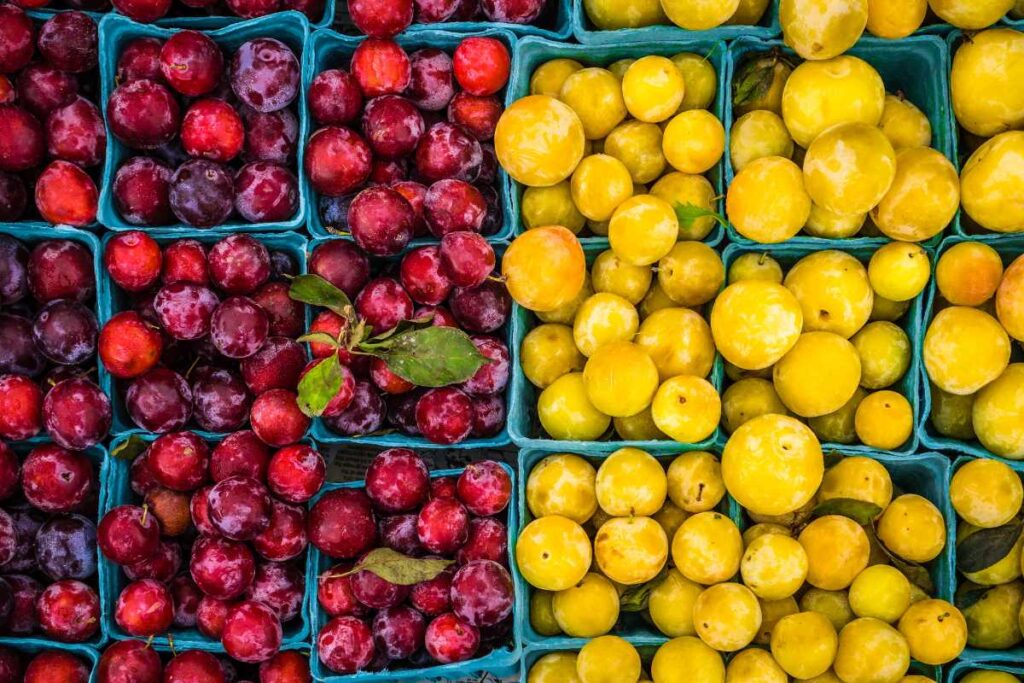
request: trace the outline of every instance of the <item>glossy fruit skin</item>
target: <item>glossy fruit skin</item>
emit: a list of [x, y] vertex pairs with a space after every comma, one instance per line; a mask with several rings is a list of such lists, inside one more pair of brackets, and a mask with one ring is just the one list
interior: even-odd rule
[[429, 472], [426, 464], [413, 450], [402, 448], [395, 448], [380, 452], [375, 456], [366, 472], [366, 493], [378, 508], [390, 513], [411, 511], [417, 508], [425, 501], [429, 491]]
[[404, 50], [395, 41], [372, 38], [368, 38], [359, 44], [351, 58], [351, 70], [366, 97], [375, 97], [387, 94], [399, 94], [408, 86], [411, 76], [410, 62]]
[[100, 609], [98, 596], [92, 588], [82, 582], [68, 579], [52, 584], [40, 593], [37, 603], [40, 625], [44, 632], [51, 637], [64, 642], [81, 642], [90, 638], [99, 628]]
[[172, 173], [171, 169], [162, 163], [149, 157], [133, 157], [120, 166], [115, 176], [112, 188], [117, 209], [123, 219], [134, 225], [157, 225], [169, 223], [174, 219], [169, 202], [169, 186]]
[[105, 649], [97, 666], [97, 675], [98, 683], [160, 683], [162, 666], [158, 653], [142, 641], [136, 640], [116, 641]]
[[102, 160], [106, 141], [106, 133], [99, 110], [96, 105], [84, 98], [78, 97], [70, 103], [51, 112], [45, 123], [48, 142], [48, 152], [50, 156], [72, 162], [83, 167], [95, 166]]
[[0, 73], [9, 74], [18, 71], [27, 65], [31, 59], [34, 51], [35, 30], [31, 20], [20, 8], [13, 5], [6, 5], [0, 12], [0, 19], [4, 28], [4, 46], [0, 54]]
[[472, 405], [469, 399], [462, 391], [449, 387], [428, 390], [417, 403], [416, 412], [417, 425], [422, 434], [432, 442], [442, 444], [455, 444], [467, 438], [472, 428]]
[[411, 77], [406, 94], [417, 106], [426, 111], [440, 111], [448, 105], [455, 92], [453, 66], [451, 57], [441, 50], [434, 48], [425, 48], [410, 54]]
[[406, 246], [413, 236], [415, 216], [411, 206], [400, 193], [388, 188], [374, 187], [362, 191], [354, 198], [349, 209], [349, 225], [353, 238], [360, 247], [370, 255], [379, 256], [389, 256], [397, 254]]
[[431, 621], [427, 628], [425, 639], [427, 651], [434, 659], [442, 663], [449, 663], [466, 660], [474, 656], [479, 647], [480, 635], [476, 628], [461, 620], [453, 613], [449, 612], [441, 615]]
[[179, 103], [166, 87], [152, 80], [140, 79], [119, 85], [112, 93], [107, 104], [107, 118], [110, 129], [114, 136], [131, 147], [143, 150], [154, 149], [171, 141], [179, 129], [181, 114]]
[[467, 510], [459, 501], [448, 498], [434, 498], [421, 508], [417, 522], [417, 532], [421, 545], [429, 552], [445, 555], [453, 553], [468, 539], [468, 527], [469, 519]]
[[513, 593], [511, 577], [506, 569], [496, 562], [488, 560], [476, 560], [468, 563], [458, 570], [452, 580], [452, 608], [454, 613], [469, 624], [479, 628], [493, 626], [508, 618], [512, 611]]
[[356, 189], [366, 181], [370, 174], [372, 153], [368, 144], [357, 134], [346, 128], [326, 127], [318, 130], [312, 135], [307, 143], [306, 154], [304, 162], [306, 172], [314, 189], [323, 194], [330, 196], [342, 196]]
[[119, 595], [115, 609], [115, 622], [130, 635], [143, 637], [160, 633], [170, 627], [174, 617], [171, 594], [162, 583], [148, 579], [130, 583]]
[[325, 666], [336, 673], [343, 674], [354, 673], [367, 667], [374, 660], [375, 648], [372, 633], [369, 627], [358, 618], [350, 616], [341, 616], [330, 621], [321, 631], [317, 638], [317, 646], [318, 656]]
[[[78, 657], [70, 653], [59, 651], [48, 651], [44, 650], [36, 654], [29, 663], [24, 672], [24, 683], [43, 683], [47, 681], [59, 680], [68, 683], [86, 683], [89, 678], [89, 667]], [[0, 674], [3, 674], [2, 668]]]
[[500, 91], [508, 80], [510, 64], [510, 57], [507, 49], [498, 39], [483, 37], [471, 37], [463, 40], [456, 49], [453, 58], [455, 77], [465, 91], [477, 96], [492, 95]]
[[286, 44], [271, 38], [258, 38], [242, 44], [231, 59], [231, 84], [233, 90], [240, 100], [256, 111], [271, 112], [285, 108], [295, 99], [299, 86], [299, 64], [295, 55]]
[[97, 532], [98, 544], [104, 555], [117, 564], [127, 565], [144, 560], [153, 555], [159, 545], [159, 524], [153, 516], [145, 515], [142, 508], [130, 505], [124, 505], [115, 508], [106, 513], [101, 520]]
[[96, 384], [89, 380], [80, 378], [73, 378], [58, 382], [46, 395], [43, 404], [43, 412], [45, 425], [52, 439], [58, 444], [70, 449], [83, 450], [102, 441], [109, 432], [112, 420], [112, 410], [109, 399]]
[[280, 622], [271, 608], [261, 602], [245, 601], [233, 608], [227, 616], [221, 638], [222, 643], [230, 656], [239, 661], [249, 663], [263, 662], [274, 656], [280, 647], [283, 636]]
[[373, 547], [377, 537], [377, 528], [372, 509], [372, 503], [363, 491], [352, 489], [339, 489], [325, 493], [311, 509], [307, 526], [310, 541], [319, 549], [330, 556], [341, 559], [354, 559]]
[[78, 166], [67, 161], [55, 160], [47, 166], [37, 180], [35, 190], [35, 203], [42, 217], [52, 223], [83, 227], [95, 222], [98, 200], [98, 192], [93, 179]]

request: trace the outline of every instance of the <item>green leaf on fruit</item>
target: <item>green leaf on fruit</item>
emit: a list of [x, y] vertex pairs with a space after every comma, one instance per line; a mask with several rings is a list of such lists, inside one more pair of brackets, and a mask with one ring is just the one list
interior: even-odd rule
[[990, 567], [1006, 557], [1013, 549], [1019, 539], [1024, 528], [1020, 519], [1016, 519], [1002, 526], [980, 530], [963, 539], [957, 546], [957, 569], [965, 574], [980, 571]]
[[148, 447], [148, 442], [138, 435], [132, 435], [111, 449], [110, 454], [113, 458], [131, 461], [144, 452]]
[[625, 612], [641, 612], [647, 609], [648, 604], [651, 591], [663, 581], [668, 574], [669, 568], [665, 567], [652, 579], [644, 583], [628, 587], [620, 597], [620, 611]]
[[344, 372], [337, 355], [332, 353], [314, 366], [300, 379], [298, 386], [298, 395], [297, 404], [301, 411], [309, 417], [317, 417], [321, 415], [327, 406], [340, 390], [344, 379]]
[[433, 326], [434, 313], [431, 312], [421, 317], [408, 320], [402, 320], [393, 328], [379, 335], [374, 336], [360, 345], [369, 350], [373, 349], [382, 342], [397, 336], [408, 331], [427, 328]]
[[326, 308], [347, 319], [352, 315], [352, 304], [347, 295], [341, 290], [322, 277], [312, 274], [298, 276], [292, 279], [288, 295], [294, 300], [307, 304]]
[[439, 559], [415, 558], [400, 553], [389, 548], [381, 547], [368, 552], [354, 567], [339, 576], [347, 576], [363, 570], [368, 571], [393, 584], [407, 586], [432, 580], [445, 570], [454, 561]]
[[849, 518], [863, 526], [870, 525], [875, 518], [883, 512], [882, 508], [874, 503], [848, 498], [838, 498], [825, 501], [817, 505], [812, 512], [814, 518], [830, 515], [837, 515]]
[[931, 596], [935, 594], [935, 585], [927, 568], [920, 564], [906, 560], [889, 550], [879, 538], [874, 525], [865, 525], [864, 529], [871, 537], [874, 542], [885, 554], [894, 568], [898, 570], [913, 584], [917, 586], [928, 595]]
[[959, 584], [954, 597], [954, 604], [961, 612], [965, 612], [972, 606], [982, 599], [992, 586], [983, 586], [969, 582]]
[[314, 343], [323, 344], [333, 348], [339, 348], [339, 341], [327, 333], [319, 332], [314, 332], [303, 335], [296, 340], [301, 343]]
[[684, 204], [676, 202], [674, 208], [679, 225], [681, 229], [686, 229], [691, 228], [694, 222], [703, 217], [711, 217], [717, 222], [723, 226], [727, 225], [725, 218], [716, 212], [705, 208], [699, 207], [690, 203]]
[[384, 351], [375, 354], [384, 359], [389, 369], [400, 377], [420, 387], [442, 387], [466, 381], [474, 375], [488, 360], [476, 347], [465, 332], [449, 327], [432, 326], [401, 333], [392, 338]]

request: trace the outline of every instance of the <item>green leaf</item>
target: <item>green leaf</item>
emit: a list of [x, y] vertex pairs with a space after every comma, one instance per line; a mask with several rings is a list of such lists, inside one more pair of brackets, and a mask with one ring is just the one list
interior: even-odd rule
[[383, 358], [391, 371], [417, 386], [426, 387], [441, 387], [465, 381], [474, 375], [479, 368], [489, 361], [476, 347], [466, 333], [451, 327], [432, 327], [404, 332], [394, 337], [386, 349], [377, 355]]
[[373, 337], [368, 340], [368, 344], [376, 344], [387, 340], [405, 332], [418, 329], [422, 329], [433, 325], [434, 313], [430, 311], [427, 315], [408, 320], [402, 320], [393, 328], [379, 335]]
[[297, 404], [301, 411], [309, 417], [319, 417], [341, 388], [344, 378], [344, 372], [337, 355], [332, 353], [307, 372], [299, 381]]
[[726, 219], [716, 212], [689, 203], [683, 204], [676, 202], [674, 208], [680, 228], [685, 229], [690, 228], [695, 221], [703, 217], [709, 216], [723, 226], [727, 225]]
[[1000, 527], [979, 530], [966, 538], [957, 545], [957, 569], [964, 573], [976, 572], [990, 567], [1007, 556], [1011, 551], [1018, 540], [1024, 527], [1018, 518]]
[[625, 612], [641, 612], [647, 609], [649, 599], [651, 591], [663, 581], [667, 575], [669, 570], [668, 567], [664, 567], [653, 579], [642, 584], [630, 586], [624, 591], [620, 597], [620, 611]]
[[920, 564], [903, 559], [888, 549], [882, 541], [878, 538], [877, 533], [873, 525], [866, 525], [864, 530], [871, 535], [876, 543], [886, 555], [894, 568], [898, 569], [912, 583], [916, 585], [929, 595], [935, 595], [935, 585], [927, 568]]
[[385, 547], [381, 547], [368, 552], [355, 566], [340, 576], [347, 576], [362, 570], [366, 570], [391, 583], [398, 585], [409, 586], [426, 581], [432, 580], [445, 570], [454, 561], [438, 559], [414, 558]]
[[812, 516], [816, 518], [829, 515], [837, 515], [849, 518], [863, 526], [869, 525], [883, 511], [881, 507], [871, 502], [845, 498], [838, 498], [825, 501], [817, 505], [813, 511]]
[[292, 279], [288, 295], [294, 300], [311, 305], [327, 308], [347, 319], [351, 317], [352, 311], [352, 304], [347, 295], [325, 279], [317, 275], [310, 274], [298, 276]]
[[738, 70], [735, 76], [733, 86], [733, 106], [741, 105], [760, 100], [769, 90], [774, 80], [776, 60], [771, 58], [757, 58], [744, 63]]
[[315, 332], [303, 335], [296, 340], [301, 343], [315, 343], [324, 344], [334, 348], [338, 348], [339, 344], [337, 340], [329, 334], [321, 332]]
[[958, 609], [964, 612], [983, 598], [992, 586], [983, 586], [969, 582], [965, 582], [958, 586], [954, 598], [954, 603]]
[[110, 455], [115, 458], [131, 461], [144, 452], [148, 447], [148, 442], [138, 435], [132, 435], [110, 450]]

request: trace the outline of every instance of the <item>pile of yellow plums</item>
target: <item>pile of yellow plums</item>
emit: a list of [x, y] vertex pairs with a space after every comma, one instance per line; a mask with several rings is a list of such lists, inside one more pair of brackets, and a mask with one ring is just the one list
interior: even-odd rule
[[778, 51], [752, 55], [738, 69], [733, 89], [735, 121], [730, 133], [729, 156], [735, 175], [727, 190], [726, 209], [730, 223], [742, 237], [761, 243], [780, 243], [802, 232], [810, 236], [832, 239], [881, 235], [897, 240], [920, 242], [940, 234], [953, 219], [959, 206], [960, 190], [956, 168], [941, 152], [930, 147], [933, 132], [926, 114], [900, 94], [887, 94], [882, 77], [872, 65], [856, 56], [842, 55], [801, 63], [794, 68]]
[[617, 60], [606, 67], [584, 65], [572, 59], [555, 59], [539, 66], [531, 76], [530, 95], [514, 103], [503, 114], [496, 128], [495, 145], [499, 161], [514, 179], [526, 186], [521, 199], [521, 219], [525, 229], [557, 225], [576, 233], [608, 236], [619, 255], [635, 265], [649, 265], [665, 255], [678, 239], [701, 240], [715, 227], [714, 215], [701, 215], [679, 222], [674, 207], [680, 203], [712, 214], [716, 200], [714, 187], [703, 175], [718, 164], [724, 152], [725, 132], [720, 120], [707, 109], [715, 102], [717, 75], [713, 64], [701, 54], [682, 53], [671, 56], [650, 55]]
[[934, 303], [934, 316], [928, 325], [923, 344], [923, 362], [931, 384], [931, 425], [943, 436], [964, 441], [976, 439], [993, 454], [1010, 459], [1024, 459], [1024, 363], [1010, 362], [1014, 341], [1024, 341], [1024, 256], [1019, 256], [1005, 268], [999, 253], [983, 242], [962, 241], [948, 247], [939, 257], [935, 273], [937, 293]]
[[1021, 678], [1017, 675], [995, 668], [1000, 665], [984, 664], [977, 664], [972, 667], [970, 671], [963, 676], [956, 679], [955, 683], [1021, 683]]
[[[644, 676], [639, 654], [626, 640], [611, 634], [625, 611], [642, 611], [649, 623], [670, 640], [659, 648], [648, 670], [654, 683], [695, 683], [754, 680], [769, 683], [798, 680], [887, 683], [933, 680], [905, 678], [912, 659], [934, 666], [954, 660], [966, 646], [967, 626], [956, 606], [930, 597], [893, 564], [916, 565], [937, 559], [946, 544], [946, 527], [941, 511], [926, 498], [912, 493], [896, 493], [888, 470], [875, 459], [847, 456], [825, 472], [820, 445], [807, 427], [792, 418], [768, 414], [750, 422], [728, 441], [721, 459], [705, 451], [666, 457], [667, 471], [652, 455], [634, 448], [622, 448], [595, 467], [588, 458], [569, 454], [551, 454], [533, 465], [526, 484], [527, 505], [534, 519], [522, 531], [516, 545], [517, 568], [531, 587], [529, 623], [539, 636], [565, 635], [592, 639], [578, 652], [543, 656], [529, 671], [527, 682], [635, 683]], [[742, 504], [752, 524], [743, 532], [722, 509], [726, 491]], [[732, 653], [728, 668], [721, 653]]]
[[1024, 33], [1008, 28], [999, 28], [980, 32], [961, 42], [954, 55], [950, 80], [952, 104], [956, 118], [965, 133], [961, 139], [962, 152], [972, 152], [961, 168], [961, 193], [964, 212], [980, 229], [1004, 233], [1024, 231], [1024, 202], [1020, 201], [1024, 177], [1024, 129], [1024, 88], [1019, 87], [1024, 80]]
[[1024, 596], [1022, 548], [1024, 541], [1020, 516], [1024, 491], [1019, 474], [1002, 462], [986, 459], [968, 460], [958, 468], [951, 481], [950, 492], [951, 501], [960, 519], [957, 530], [957, 567], [965, 580], [958, 585], [957, 599], [967, 623], [969, 646], [986, 650], [1005, 650], [1019, 645], [1024, 638]]
[[746, 252], [731, 260], [727, 286], [713, 303], [710, 319], [713, 341], [727, 363], [726, 374], [733, 382], [722, 394], [723, 429], [733, 434], [746, 422], [762, 414], [791, 414], [805, 421], [821, 441], [846, 444], [858, 443], [888, 451], [904, 445], [913, 434], [914, 418], [911, 403], [898, 385], [910, 370], [913, 352], [908, 334], [895, 322], [906, 317], [911, 301], [922, 292], [931, 275], [929, 254], [916, 243], [889, 242], [875, 250], [866, 265], [852, 255], [838, 250], [812, 251], [792, 264], [784, 275], [781, 264], [766, 253]]
[[583, 7], [590, 22], [599, 30], [612, 30], [644, 27], [671, 23], [688, 30], [707, 30], [724, 24], [733, 25], [754, 25], [759, 23], [767, 10], [771, 0], [583, 0]]
[[[710, 327], [699, 310], [717, 295], [725, 279], [725, 268], [717, 251], [698, 241], [679, 241], [655, 263], [640, 265], [624, 260], [614, 248], [597, 253], [576, 297], [554, 309], [535, 312], [540, 323], [527, 333], [520, 346], [520, 362], [526, 378], [538, 389], [537, 410], [539, 425], [553, 439], [592, 441], [602, 438], [612, 425], [620, 439], [635, 441], [671, 439], [682, 443], [698, 443], [713, 435], [719, 422], [721, 403], [716, 389], [709, 380], [716, 356]], [[520, 302], [531, 297], [535, 280], [521, 288], [516, 263], [534, 264], [544, 258], [530, 245], [551, 231], [546, 227], [528, 231], [511, 245], [504, 258], [504, 270], [511, 294]], [[565, 229], [558, 229], [567, 241], [574, 239]]]

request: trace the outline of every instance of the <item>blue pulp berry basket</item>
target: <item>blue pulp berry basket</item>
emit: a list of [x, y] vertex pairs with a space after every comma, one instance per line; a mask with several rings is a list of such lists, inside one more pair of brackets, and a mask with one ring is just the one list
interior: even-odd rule
[[[667, 452], [674, 453], [691, 450], [704, 450], [716, 443], [721, 432], [720, 426], [707, 439], [691, 444], [685, 444], [667, 439], [651, 441], [624, 441], [610, 440], [588, 441], [562, 441], [553, 439], [544, 432], [539, 421], [536, 408], [539, 391], [526, 377], [521, 364], [521, 345], [528, 332], [540, 323], [532, 313], [519, 305], [514, 303], [511, 321], [511, 345], [512, 359], [511, 396], [508, 414], [508, 427], [513, 443], [523, 448], [539, 449], [585, 453], [589, 454], [608, 453], [623, 447], [632, 446], [655, 453]], [[610, 248], [607, 239], [593, 239], [584, 244], [584, 252], [589, 267], [600, 253]], [[724, 373], [721, 356], [717, 354], [708, 380], [720, 394]]]
[[[622, 41], [614, 44], [578, 45], [530, 37], [519, 41], [513, 61], [510, 81], [505, 100], [506, 107], [530, 94], [530, 80], [535, 70], [547, 61], [559, 58], [573, 59], [587, 66], [606, 66], [617, 60], [652, 55], [671, 56], [685, 51], [705, 55], [715, 69], [717, 80], [716, 98], [710, 111], [724, 123], [727, 92], [728, 55], [724, 41], [705, 37], [702, 32], [690, 38], [680, 37], [687, 32], [682, 32], [671, 39], [640, 43]], [[519, 235], [526, 230], [520, 216], [522, 197], [526, 187], [506, 175], [508, 186], [505, 191], [504, 218], [506, 225], [514, 227], [514, 234]], [[714, 187], [717, 195], [723, 195], [725, 186], [723, 166], [721, 160], [706, 175]], [[725, 231], [717, 224], [702, 241], [715, 246], [722, 240]], [[585, 245], [591, 242], [601, 243], [605, 241], [603, 237], [584, 237], [579, 240]], [[724, 213], [724, 201], [718, 200], [717, 207], [719, 213]], [[666, 164], [666, 172], [673, 170]]]
[[[531, 648], [538, 646], [559, 650], [577, 650], [591, 639], [565, 636], [544, 636], [535, 630], [530, 621], [530, 601], [535, 589], [527, 582], [513, 561], [512, 570], [516, 587], [516, 631], [522, 635], [524, 647]], [[527, 482], [533, 467], [548, 456], [561, 453], [574, 453], [584, 458], [597, 470], [608, 454], [583, 453], [569, 449], [544, 450], [531, 448], [519, 450], [518, 459], [518, 490], [515, 501], [518, 520], [515, 536], [510, 542], [510, 548], [514, 551], [515, 539], [534, 518], [527, 504]], [[636, 644], [659, 644], [669, 639], [641, 617], [642, 613], [631, 614], [623, 613], [612, 632]], [[717, 507], [717, 511], [727, 516], [739, 527], [742, 523], [741, 509], [735, 500], [726, 495]], [[665, 468], [681, 453], [662, 452], [653, 454]], [[713, 449], [715, 456], [720, 458], [720, 449]]]
[[[311, 44], [303, 55], [302, 102], [303, 110], [308, 112], [308, 92], [314, 78], [323, 71], [334, 68], [348, 68], [349, 61], [356, 48], [366, 38], [343, 35], [332, 30], [320, 30], [313, 33]], [[451, 55], [455, 49], [469, 35], [452, 31], [431, 28], [406, 33], [397, 37], [396, 41], [408, 52], [426, 48], [439, 48]], [[305, 217], [308, 230], [313, 237], [327, 237], [332, 235], [321, 219], [319, 208], [319, 194], [313, 188], [303, 168], [301, 180], [304, 195], [308, 198]], [[516, 36], [509, 31], [497, 27], [474, 32], [474, 36], [495, 38], [505, 44], [510, 55], [518, 53]], [[499, 167], [494, 186], [501, 205], [507, 203], [507, 174]], [[506, 239], [513, 233], [506, 214], [503, 225], [493, 234], [487, 236], [490, 241], [494, 242]], [[308, 125], [302, 131], [299, 148], [304, 148], [310, 135], [320, 126], [310, 118]], [[435, 244], [440, 240], [431, 236], [411, 240], [410, 245]]]
[[[309, 25], [306, 16], [294, 10], [247, 21], [232, 24], [206, 33], [223, 49], [231, 52], [249, 40], [261, 37], [277, 38], [294, 51], [301, 65], [309, 35]], [[118, 58], [128, 42], [138, 37], [153, 37], [164, 40], [181, 30], [137, 23], [118, 14], [110, 14], [101, 21], [99, 39], [101, 87], [100, 105], [106, 117], [108, 99], [116, 86], [116, 66]], [[117, 171], [126, 159], [146, 153], [130, 149], [113, 135], [108, 126], [106, 157], [103, 175], [104, 181], [99, 200], [98, 221], [112, 231], [141, 230], [156, 234], [166, 231], [176, 232], [196, 229], [182, 223], [154, 226], [138, 226], [129, 224], [120, 214], [115, 205], [112, 184]], [[234, 212], [226, 223], [205, 230], [210, 233], [295, 231], [301, 229], [305, 222], [305, 214], [308, 200], [301, 177], [303, 146], [299, 145], [296, 164], [289, 167], [300, 180], [298, 186], [298, 204], [294, 215], [284, 222], [248, 223]], [[299, 123], [299, 141], [304, 140], [308, 124], [305, 97], [297, 97], [293, 106]]]
[[[1018, 665], [1024, 663], [1024, 643], [1005, 650], [987, 650], [968, 645], [959, 659], [970, 663], [982, 662], [999, 663], [1009, 665]], [[967, 463], [978, 458], [967, 456], [959, 456], [953, 462], [951, 470], [953, 474]], [[953, 547], [954, 553], [953, 560], [954, 578], [958, 586], [962, 578], [956, 572], [956, 546], [955, 521], [954, 524], [954, 534], [950, 538], [950, 543]], [[1020, 477], [1024, 478], [1024, 462], [1018, 462], [1006, 461], [1008, 465], [1016, 471]]]
[[[424, 31], [438, 30], [468, 34], [476, 34], [491, 29], [500, 29], [512, 32], [518, 36], [535, 35], [555, 39], [569, 40], [572, 32], [571, 17], [572, 12], [571, 0], [545, 0], [545, 7], [535, 21], [528, 24], [522, 24], [481, 20], [471, 21], [449, 21], [438, 23], [423, 23], [415, 22], [404, 31], [402, 35], [409, 35]], [[335, 28], [346, 34], [361, 34], [352, 22], [348, 10], [346, 0], [336, 0], [337, 4], [335, 11]]]
[[[930, 420], [932, 405], [932, 389], [923, 356], [924, 338], [933, 316], [945, 303], [938, 291], [934, 276], [930, 282], [924, 302], [919, 334], [916, 339], [915, 351], [920, 375], [920, 410], [917, 430], [920, 442], [927, 448], [958, 454], [965, 454], [981, 458], [997, 459], [1016, 467], [1019, 462], [1002, 458], [988, 450], [977, 440], [966, 441], [950, 438], [938, 432]], [[933, 269], [939, 258], [951, 247], [962, 242], [981, 241], [999, 252], [1006, 267], [1024, 252], [1024, 236], [1005, 235], [995, 240], [980, 240], [976, 237], [949, 236], [943, 240], [933, 261]], [[1020, 362], [1022, 356], [1019, 346], [1015, 344], [1011, 362]]]
[[90, 671], [90, 683], [96, 683], [97, 675], [96, 671], [100, 656], [96, 647], [82, 644], [71, 644], [59, 643], [52, 640], [36, 637], [28, 637], [22, 638], [3, 636], [0, 640], [0, 648], [11, 648], [22, 655], [22, 664], [26, 663], [32, 657], [43, 652], [54, 651], [59, 651], [74, 655], [87, 664]]
[[[447, 445], [435, 444], [420, 436], [409, 436], [398, 432], [378, 433], [361, 436], [343, 436], [329, 429], [321, 418], [315, 418], [311, 433], [319, 442], [329, 444], [352, 444], [367, 445], [391, 448], [398, 447], [428, 449], [484, 449], [501, 447], [511, 443], [508, 428], [508, 418], [504, 428], [495, 436], [484, 438], [469, 438], [457, 444]], [[510, 363], [514, 363], [512, 325], [510, 320], [502, 330], [497, 331], [495, 335], [504, 339], [510, 353]], [[310, 253], [321, 244], [339, 239], [348, 239], [340, 237], [316, 238], [307, 245]], [[505, 392], [507, 416], [512, 412], [512, 400], [511, 380]], [[399, 263], [403, 255], [416, 247], [409, 247], [400, 255], [384, 261], [391, 267]], [[498, 244], [497, 253], [499, 260], [503, 249]], [[382, 259], [373, 259], [376, 263]]]
[[[523, 639], [520, 631], [519, 598], [517, 594], [513, 617], [512, 643], [503, 648], [497, 648], [483, 656], [459, 663], [443, 664], [417, 669], [398, 669], [375, 672], [361, 672], [342, 676], [334, 673], [323, 665], [316, 653], [316, 643], [320, 630], [330, 621], [330, 617], [321, 607], [317, 598], [318, 576], [337, 563], [311, 544], [311, 555], [307, 571], [307, 598], [311, 614], [313, 650], [311, 660], [313, 678], [322, 683], [405, 681], [454, 681], [472, 677], [479, 679], [481, 674], [489, 673], [498, 678], [514, 674], [518, 669]], [[508, 533], [508, 562], [510, 571], [514, 571], [514, 547], [517, 529], [516, 489], [520, 487], [512, 468], [507, 465], [500, 463], [512, 480], [513, 489], [512, 497], [506, 512], [506, 522]], [[364, 488], [364, 481], [326, 485], [311, 502], [314, 506], [328, 491], [346, 488]], [[459, 476], [463, 469], [449, 469], [430, 472], [431, 478]]]
[[[108, 373], [100, 361], [101, 387], [110, 398], [113, 410], [112, 435], [118, 435], [139, 431], [127, 413], [122, 389], [126, 390], [128, 383], [121, 383]], [[294, 259], [300, 273], [306, 272], [306, 239], [300, 233], [273, 233], [251, 235], [269, 249], [286, 253]], [[115, 284], [105, 269], [98, 266], [101, 270], [100, 325], [104, 325], [117, 313], [130, 309], [129, 296]], [[179, 230], [174, 232], [151, 234], [161, 247], [182, 239], [195, 239], [209, 247], [227, 236], [214, 231]], [[224, 435], [195, 429], [196, 433], [205, 439], [216, 439]], [[103, 239], [103, 248], [114, 237], [116, 233], [107, 233]], [[306, 328], [310, 323], [310, 312], [306, 307]]]
[[[921, 357], [919, 352], [920, 342], [923, 336], [921, 319], [926, 294], [923, 292], [912, 300], [909, 308], [897, 323], [907, 334], [910, 341], [912, 354], [911, 363], [901, 381], [888, 389], [899, 391], [910, 402], [913, 412], [915, 429], [904, 444], [891, 452], [909, 454], [916, 452], [919, 443], [916, 426], [921, 424], [922, 414], [919, 390]], [[795, 263], [807, 255], [824, 249], [824, 245], [813, 246], [788, 242], [778, 245], [731, 244], [725, 249], [724, 260], [727, 270], [736, 258], [745, 253], [766, 254], [779, 261], [785, 273]], [[853, 256], [866, 265], [871, 256], [882, 243], [876, 242], [869, 244], [859, 240], [834, 240], [834, 248]], [[873, 453], [874, 449], [861, 445], [847, 445], [835, 443], [823, 443], [823, 448], [837, 448], [853, 452]], [[924, 247], [934, 264], [935, 256], [933, 251]]]
[[[92, 301], [87, 303], [96, 315], [97, 319], [101, 326], [103, 321], [103, 303], [105, 299], [103, 288], [104, 269], [101, 264], [101, 252], [100, 241], [93, 233], [64, 226], [54, 226], [44, 223], [34, 222], [0, 223], [0, 234], [7, 235], [20, 241], [30, 249], [42, 241], [64, 239], [79, 243], [86, 247], [92, 256], [96, 292]], [[109, 375], [100, 363], [97, 372], [96, 382], [103, 389], [104, 393], [108, 393]], [[30, 443], [40, 443], [48, 441], [44, 432], [26, 441]]]
[[707, 37], [720, 42], [743, 37], [751, 37], [767, 39], [779, 36], [781, 32], [778, 0], [772, 0], [759, 22], [755, 25], [725, 24], [706, 31], [690, 31], [669, 23], [634, 29], [600, 30], [590, 21], [584, 6], [585, 0], [573, 0], [572, 31], [579, 42], [588, 45], [620, 44], [626, 42], [653, 44], [689, 37]]
[[[100, 553], [99, 577], [104, 603], [103, 624], [105, 635], [114, 640], [133, 639], [115, 621], [113, 607], [129, 581], [121, 568]], [[107, 460], [105, 491], [102, 503], [101, 516], [117, 506], [128, 504], [141, 504], [141, 500], [132, 492], [130, 476], [131, 460], [115, 458], [112, 454]], [[223, 653], [224, 649], [219, 641], [207, 637], [194, 628], [184, 629], [175, 627], [154, 639], [154, 643], [183, 650], [192, 649]], [[309, 615], [311, 594], [307, 585], [301, 610], [296, 618], [283, 625], [282, 647], [288, 649], [308, 645], [310, 633]], [[120, 435], [111, 442], [111, 453], [121, 447], [132, 437], [142, 438], [148, 445], [157, 439], [158, 435], [142, 433]], [[308, 547], [306, 552], [290, 562], [300, 565], [309, 562], [310, 552]], [[226, 435], [203, 439], [211, 443], [211, 447], [223, 439]], [[309, 440], [303, 441], [315, 448], [316, 444]], [[187, 569], [188, 557], [184, 557], [185, 569]]]
[[[871, 37], [863, 37], [846, 53], [860, 58], [872, 65], [881, 76], [888, 92], [900, 91], [926, 114], [932, 127], [932, 147], [943, 154], [956, 166], [957, 160], [957, 144], [947, 78], [936, 78], [936, 74], [948, 74], [950, 58], [946, 43], [940, 37], [933, 35], [915, 35], [896, 41]], [[728, 150], [734, 118], [732, 100], [732, 88], [736, 72], [748, 55], [764, 53], [777, 48], [794, 60], [800, 60], [781, 40], [763, 41], [747, 38], [742, 38], [731, 43], [729, 49], [730, 56], [727, 82], [728, 94], [723, 120], [726, 130], [725, 176], [727, 187], [735, 176]], [[801, 234], [785, 242], [787, 244], [806, 244], [844, 248], [862, 243], [877, 244], [891, 240], [885, 236], [832, 239], [812, 237]], [[741, 235], [730, 224], [727, 230], [729, 241], [739, 244], [759, 244]], [[959, 211], [950, 225], [944, 231], [952, 232], [959, 229]], [[929, 246], [937, 245], [941, 234], [923, 243]]]
[[948, 666], [945, 683], [959, 683], [968, 674], [974, 671], [997, 671], [1009, 673], [1019, 678], [1024, 677], [1024, 669], [1019, 658], [1012, 661], [1003, 661], [987, 659], [977, 660], [963, 657]]
[[[57, 649], [87, 649], [103, 647], [109, 637], [106, 627], [106, 622], [112, 601], [104, 589], [102, 578], [102, 567], [103, 557], [97, 546], [96, 553], [98, 559], [97, 574], [83, 581], [96, 588], [100, 604], [100, 628], [93, 637], [82, 643], [62, 643], [54, 639], [45, 637], [42, 633], [35, 633], [22, 636], [0, 635], [0, 645], [17, 645], [21, 643], [37, 643]], [[109, 467], [107, 452], [103, 445], [96, 445], [82, 452], [93, 463], [97, 493], [96, 515], [89, 518], [98, 525], [107, 491], [105, 484]], [[52, 443], [48, 438], [10, 444], [18, 457], [23, 460], [35, 447]]]

